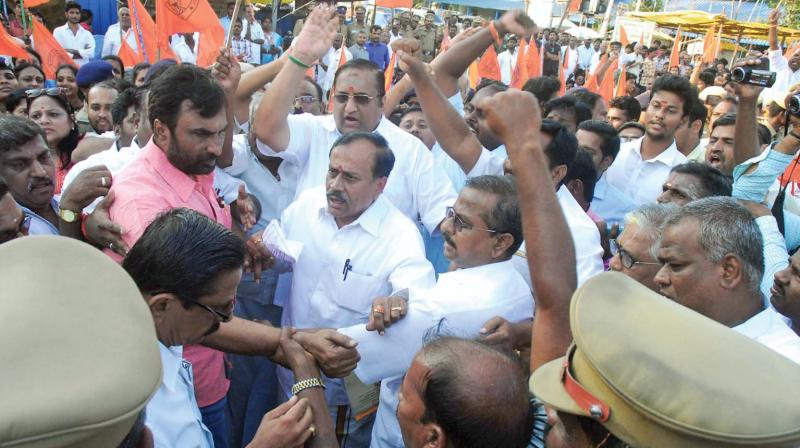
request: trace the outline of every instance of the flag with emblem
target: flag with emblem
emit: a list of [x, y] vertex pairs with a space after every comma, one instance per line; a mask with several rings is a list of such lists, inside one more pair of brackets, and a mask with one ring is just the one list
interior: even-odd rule
[[43, 69], [47, 79], [56, 79], [56, 71], [59, 66], [63, 64], [68, 64], [77, 66], [71, 56], [67, 53], [50, 32], [38, 19], [32, 17], [31, 24], [33, 47], [40, 54]]
[[178, 33], [187, 33], [200, 32], [199, 42], [194, 43], [199, 46], [197, 52], [197, 66], [207, 67], [215, 63], [220, 48], [224, 46], [225, 40], [224, 30], [216, 14], [207, 0], [156, 0], [156, 33], [159, 44], [162, 48], [169, 45], [170, 35]]
[[481, 78], [485, 78], [492, 79], [497, 81], [501, 80], [500, 68], [495, 49], [493, 45], [490, 45], [478, 62], [478, 73]]

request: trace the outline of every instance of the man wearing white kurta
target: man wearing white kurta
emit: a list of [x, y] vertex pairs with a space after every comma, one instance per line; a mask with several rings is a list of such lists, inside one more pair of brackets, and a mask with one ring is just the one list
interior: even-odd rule
[[508, 86], [512, 82], [513, 70], [515, 69], [518, 56], [517, 53], [518, 49], [517, 44], [517, 39], [513, 37], [508, 40], [507, 49], [498, 55], [498, 62], [500, 67], [501, 77], [501, 81]]
[[126, 36], [125, 40], [129, 47], [136, 53], [137, 49], [136, 37], [131, 30], [131, 22], [129, 9], [126, 7], [121, 7], [118, 11], [119, 22], [109, 26], [105, 34], [101, 56], [113, 55], [117, 55], [120, 49], [122, 36]]
[[[426, 259], [421, 237], [414, 223], [401, 213], [382, 193], [395, 160], [384, 139], [376, 134], [357, 132], [343, 137], [333, 145], [324, 187], [310, 188], [284, 211], [281, 224], [288, 240], [303, 243], [302, 251], [293, 267], [292, 286], [289, 300], [284, 309], [282, 324], [300, 329], [325, 327], [336, 328], [367, 323], [373, 299], [394, 295], [409, 288], [431, 288], [435, 281], [433, 268]], [[356, 421], [352, 418], [344, 385], [340, 379], [326, 379], [326, 400], [336, 421], [346, 415], [348, 419], [348, 446], [367, 446], [371, 429], [371, 419]], [[280, 368], [278, 374], [280, 386], [287, 398], [294, 381], [291, 371]]]
[[65, 13], [67, 20], [65, 24], [54, 29], [53, 36], [65, 50], [74, 60], [80, 66], [88, 62], [94, 57], [96, 44], [93, 35], [80, 25], [80, 17], [81, 9], [80, 5], [71, 1], [66, 4]]
[[442, 232], [447, 242], [445, 254], [459, 269], [449, 273], [441, 274], [435, 288], [427, 290], [413, 289], [409, 292], [407, 315], [380, 336], [374, 332], [368, 332], [363, 324], [338, 330], [359, 342], [358, 348], [361, 359], [355, 372], [361, 381], [368, 384], [381, 380], [380, 405], [373, 430], [371, 447], [403, 447], [403, 442], [395, 412], [398, 403], [397, 396], [403, 375], [427, 337], [447, 335], [469, 338], [478, 337], [485, 321], [494, 316], [500, 316], [511, 322], [525, 321], [533, 316], [533, 300], [529, 286], [512, 266], [510, 259], [519, 247], [522, 239], [521, 220], [515, 188], [512, 181], [500, 176], [482, 176], [469, 179], [442, 226]]

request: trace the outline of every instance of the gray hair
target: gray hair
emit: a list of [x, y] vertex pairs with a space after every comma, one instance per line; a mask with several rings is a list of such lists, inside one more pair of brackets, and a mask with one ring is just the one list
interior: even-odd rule
[[759, 291], [760, 283], [764, 273], [763, 242], [762, 236], [756, 222], [747, 209], [732, 198], [719, 196], [700, 199], [689, 203], [672, 214], [665, 223], [664, 227], [676, 225], [688, 218], [695, 218], [699, 223], [698, 242], [707, 259], [713, 263], [720, 263], [726, 255], [732, 254], [739, 257], [743, 264], [743, 271], [749, 285], [753, 291]]
[[35, 123], [28, 119], [12, 115], [0, 114], [0, 153], [11, 151], [41, 136], [46, 145], [47, 140], [44, 131]]
[[677, 211], [678, 207], [674, 204], [670, 203], [664, 204], [647, 204], [634, 211], [627, 214], [624, 220], [624, 228], [631, 224], [635, 225], [647, 234], [650, 246], [649, 252], [653, 259], [658, 259], [657, 254], [663, 230], [663, 225], [670, 216]]
[[507, 250], [505, 255], [509, 258], [518, 250], [523, 240], [521, 212], [519, 206], [516, 185], [511, 177], [491, 175], [483, 175], [467, 179], [464, 188], [471, 188], [486, 193], [493, 194], [496, 198], [495, 206], [489, 213], [481, 214], [481, 218], [485, 221], [489, 229], [501, 233], [508, 233], [512, 235], [514, 240], [512, 244]]

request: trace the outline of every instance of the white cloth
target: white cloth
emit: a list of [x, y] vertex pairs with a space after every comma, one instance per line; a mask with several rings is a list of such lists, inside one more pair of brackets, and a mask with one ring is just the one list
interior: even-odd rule
[[645, 137], [622, 144], [618, 155], [605, 174], [607, 182], [632, 200], [635, 204], [640, 205], [655, 203], [657, 198], [662, 192], [663, 184], [667, 179], [672, 168], [688, 160], [677, 148], [675, 141], [657, 156], [649, 160], [643, 160], [641, 154], [641, 147]]
[[81, 56], [78, 60], [73, 57], [76, 63], [80, 66], [90, 61], [95, 55], [95, 47], [96, 43], [92, 34], [81, 26], [77, 27], [78, 31], [74, 34], [70, 29], [68, 23], [54, 29], [53, 36], [64, 49], [77, 50]]
[[508, 261], [485, 265], [441, 274], [435, 288], [428, 290], [411, 290], [407, 315], [380, 336], [375, 332], [367, 332], [363, 324], [338, 330], [358, 341], [358, 349], [361, 359], [355, 371], [361, 381], [368, 384], [381, 380], [380, 404], [372, 434], [371, 447], [404, 447], [395, 411], [398, 403], [397, 395], [402, 382], [402, 376], [406, 371], [431, 330], [435, 330], [436, 334], [472, 338], [478, 337], [481, 327], [490, 317], [501, 316], [511, 322], [520, 322], [533, 316], [534, 304], [530, 289]]
[[609, 184], [604, 173], [595, 185], [594, 196], [591, 203], [590, 210], [594, 213], [602, 218], [610, 226], [617, 224], [622, 224], [626, 215], [631, 212], [639, 208], [629, 197], [621, 192], [615, 187]]
[[[562, 58], [564, 57], [568, 58], [567, 61], [567, 67], [565, 73], [565, 79], [571, 74], [573, 73], [578, 63], [579, 55], [577, 49], [572, 49], [567, 46], [562, 46]], [[563, 67], [563, 61], [562, 64]]]
[[589, 68], [591, 64], [593, 56], [596, 52], [591, 45], [587, 48], [585, 45], [581, 45], [577, 48], [578, 58], [578, 65], [585, 70]]
[[742, 324], [732, 328], [737, 332], [766, 346], [778, 353], [788, 358], [796, 363], [800, 364], [800, 338], [786, 323], [781, 316], [773, 308], [768, 307]]
[[338, 68], [341, 56], [341, 52], [345, 51], [345, 61], [350, 61], [353, 57], [349, 50], [342, 45], [339, 50], [334, 50], [332, 46], [321, 61], [328, 67], [322, 85], [323, 91], [329, 91], [332, 87], [336, 71]]
[[[599, 231], [595, 223], [580, 206], [566, 187], [562, 185], [557, 192], [557, 197], [571, 234], [575, 249], [578, 286], [582, 285], [588, 279], [604, 270], [602, 259], [603, 252]], [[507, 158], [484, 149], [478, 161], [467, 177], [473, 177], [481, 175], [503, 175], [503, 161]], [[532, 287], [524, 241], [512, 260], [514, 266], [530, 287]]]
[[183, 346], [166, 347], [159, 341], [159, 347], [163, 371], [161, 385], [155, 394], [146, 405], [146, 416], [145, 423], [152, 433], [155, 447], [214, 447], [212, 435], [202, 421], [202, 417], [195, 396], [193, 381], [192, 365], [182, 358]]
[[[113, 55], [117, 55], [119, 52], [121, 44], [121, 36], [119, 23], [116, 23], [109, 26], [103, 40], [103, 47], [101, 52], [101, 56]], [[123, 31], [122, 34], [127, 34], [126, 42], [135, 53], [137, 53], [138, 47], [137, 49], [136, 37], [129, 27], [129, 31]]]
[[768, 54], [770, 65], [770, 71], [776, 72], [776, 80], [771, 89], [777, 92], [782, 92], [789, 91], [790, 87], [800, 82], [800, 70], [792, 71], [788, 64], [788, 62], [781, 49], [776, 50], [770, 50]]
[[196, 31], [193, 35], [194, 43], [194, 49], [190, 48], [186, 42], [184, 36], [180, 34], [175, 34], [171, 37], [170, 46], [173, 51], [180, 61], [183, 63], [195, 64], [197, 59], [197, 53], [199, 46], [200, 33]]
[[510, 86], [512, 78], [513, 71], [516, 66], [517, 58], [518, 57], [517, 53], [518, 49], [514, 49], [516, 50], [512, 53], [508, 50], [503, 51], [497, 56], [501, 74], [501, 81], [505, 84]]
[[[282, 324], [298, 328], [343, 327], [367, 323], [373, 301], [376, 297], [387, 296], [407, 288], [431, 288], [435, 282], [433, 267], [426, 259], [422, 238], [415, 224], [406, 217], [382, 195], [352, 223], [339, 228], [328, 209], [324, 186], [306, 191], [284, 211], [281, 222], [287, 239], [303, 243], [303, 249], [293, 269], [291, 294], [282, 318]], [[341, 380], [327, 380], [326, 400], [329, 405], [341, 405], [349, 403]], [[293, 382], [292, 372], [281, 368], [278, 375], [281, 386], [288, 396]]]
[[[436, 166], [430, 152], [419, 139], [402, 130], [383, 117], [374, 132], [386, 138], [395, 157], [395, 164], [389, 177], [383, 194], [395, 206], [415, 223], [418, 217], [430, 233], [434, 233], [445, 216], [446, 207], [455, 203], [456, 194], [445, 174]], [[324, 184], [329, 165], [329, 152], [333, 144], [341, 135], [337, 128], [332, 115], [316, 116], [310, 114], [288, 115], [288, 123], [291, 135], [289, 144], [285, 151], [275, 152], [261, 141], [257, 141], [258, 149], [265, 155], [276, 156], [289, 160], [300, 168], [300, 178], [298, 182], [296, 197], [311, 188]]]
[[[249, 60], [243, 61], [251, 64], [258, 65], [261, 63], [261, 44], [252, 42], [254, 40], [258, 40], [265, 41], [265, 36], [260, 23], [256, 20], [251, 26], [250, 35], [250, 46], [251, 48]], [[246, 35], [248, 22], [245, 17], [242, 21], [242, 30], [240, 36], [244, 40]]]

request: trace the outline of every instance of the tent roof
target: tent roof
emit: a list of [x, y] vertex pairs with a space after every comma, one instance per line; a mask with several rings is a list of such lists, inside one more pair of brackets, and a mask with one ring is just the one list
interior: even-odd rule
[[[688, 11], [658, 12], [649, 13], [641, 12], [627, 12], [624, 17], [654, 22], [660, 27], [673, 28], [680, 26], [682, 30], [706, 34], [712, 27], [718, 29], [722, 26], [722, 37], [737, 40], [739, 36], [765, 40], [768, 39], [769, 25], [764, 23], [744, 22], [732, 20], [723, 15], [694, 10]], [[778, 30], [779, 37], [791, 37], [796, 38], [800, 37], [800, 30], [780, 26]]]

